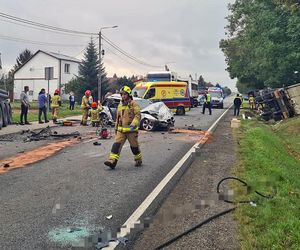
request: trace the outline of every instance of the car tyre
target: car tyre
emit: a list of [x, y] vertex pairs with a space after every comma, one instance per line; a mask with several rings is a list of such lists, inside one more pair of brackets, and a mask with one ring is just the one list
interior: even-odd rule
[[108, 114], [102, 113], [100, 115], [102, 123], [104, 126], [108, 126], [109, 124], [109, 117], [106, 115]]
[[150, 120], [145, 118], [145, 120], [144, 118], [141, 122], [141, 128], [146, 131], [153, 131], [155, 127], [155, 126], [154, 122], [150, 121]]

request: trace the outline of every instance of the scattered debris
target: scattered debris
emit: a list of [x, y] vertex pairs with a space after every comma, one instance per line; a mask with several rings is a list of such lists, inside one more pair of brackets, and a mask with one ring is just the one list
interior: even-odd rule
[[114, 217], [111, 215], [107, 216], [106, 215], [106, 219], [110, 220], [111, 219]]
[[101, 143], [97, 141], [93, 143], [93, 145], [98, 146], [102, 145], [101, 144]]
[[9, 168], [10, 166], [10, 164], [6, 163], [3, 165], [3, 168]]

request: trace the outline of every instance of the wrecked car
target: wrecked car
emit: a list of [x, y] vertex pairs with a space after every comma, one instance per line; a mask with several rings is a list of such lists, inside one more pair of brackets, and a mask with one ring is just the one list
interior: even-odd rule
[[[158, 102], [152, 103], [151, 101], [139, 98], [132, 98], [138, 103], [141, 108], [141, 117], [140, 128], [147, 131], [152, 131], [158, 128], [166, 128], [174, 126], [175, 121], [173, 113], [169, 109], [163, 102]], [[102, 120], [103, 124], [108, 125], [113, 125], [116, 120], [117, 108], [121, 100], [121, 96], [118, 94], [113, 94], [105, 99], [102, 104], [104, 110], [100, 113]]]

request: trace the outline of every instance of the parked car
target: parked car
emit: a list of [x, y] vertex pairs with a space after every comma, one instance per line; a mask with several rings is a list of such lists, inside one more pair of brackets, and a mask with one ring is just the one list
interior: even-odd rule
[[198, 101], [199, 106], [202, 106], [204, 104], [205, 100], [205, 99], [204, 95], [198, 95], [197, 101]]
[[[147, 131], [152, 131], [158, 128], [165, 128], [174, 126], [175, 121], [173, 113], [170, 110], [163, 102], [157, 102], [153, 103], [148, 100], [134, 97], [134, 101], [138, 103], [141, 108], [141, 117], [140, 128]], [[121, 100], [121, 96], [118, 94], [113, 94], [105, 99], [102, 105], [104, 109], [101, 113], [101, 117], [104, 124], [114, 124], [116, 120], [117, 108]]]

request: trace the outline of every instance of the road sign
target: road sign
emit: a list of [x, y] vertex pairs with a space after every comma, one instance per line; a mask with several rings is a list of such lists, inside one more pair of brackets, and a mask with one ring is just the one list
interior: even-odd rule
[[52, 80], [54, 76], [54, 68], [52, 67], [45, 67], [45, 80]]

